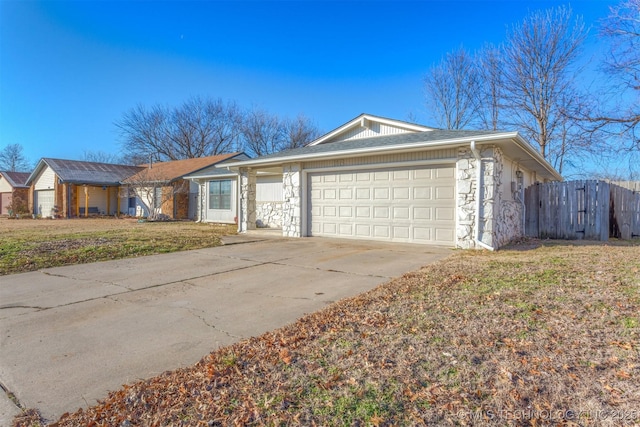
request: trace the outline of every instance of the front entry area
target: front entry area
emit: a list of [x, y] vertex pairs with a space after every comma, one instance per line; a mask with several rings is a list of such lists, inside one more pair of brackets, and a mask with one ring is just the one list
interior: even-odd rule
[[455, 165], [434, 165], [396, 168], [365, 169], [313, 172], [308, 174], [308, 235], [334, 237], [455, 246]]

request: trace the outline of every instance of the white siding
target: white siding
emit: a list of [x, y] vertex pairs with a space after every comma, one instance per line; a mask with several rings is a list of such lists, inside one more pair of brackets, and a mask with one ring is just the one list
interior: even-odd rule
[[339, 135], [338, 135], [326, 143], [373, 137], [413, 132], [408, 130], [375, 122], [367, 122], [368, 127], [358, 127], [349, 130]]
[[281, 202], [283, 199], [283, 179], [281, 175], [274, 176], [258, 176], [256, 186], [256, 202], [274, 202], [276, 201]]
[[0, 176], [0, 193], [5, 193], [14, 191], [13, 190], [13, 188], [6, 179], [2, 176]]
[[449, 160], [454, 161], [457, 157], [457, 149], [444, 149], [442, 150], [422, 151], [388, 155], [378, 155], [363, 157], [356, 157], [343, 159], [309, 162], [304, 163], [304, 169], [326, 168], [333, 167], [363, 165], [370, 165], [429, 160]]
[[47, 166], [37, 178], [34, 184], [34, 190], [41, 190], [54, 189], [55, 181], [55, 173], [51, 168]]

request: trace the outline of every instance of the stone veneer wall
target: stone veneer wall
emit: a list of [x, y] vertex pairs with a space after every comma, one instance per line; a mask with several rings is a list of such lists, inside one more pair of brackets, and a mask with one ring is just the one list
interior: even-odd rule
[[522, 235], [522, 208], [518, 202], [502, 200], [502, 175], [504, 162], [502, 150], [494, 146], [479, 146], [482, 167], [480, 212], [476, 213], [476, 191], [477, 180], [476, 175], [477, 161], [469, 148], [462, 148], [458, 151], [457, 170], [457, 186], [458, 224], [456, 232], [457, 246], [465, 249], [476, 248], [475, 233], [476, 214], [479, 214], [479, 240], [486, 245], [497, 248]]
[[257, 202], [256, 207], [256, 226], [259, 228], [281, 228], [282, 226], [283, 202], [274, 202]]
[[289, 164], [283, 166], [283, 193], [282, 216], [282, 227], [283, 235], [287, 237], [301, 237], [301, 168], [299, 164]]
[[239, 175], [240, 181], [240, 209], [241, 211], [240, 232], [256, 229], [256, 171], [242, 168]]
[[495, 236], [496, 246], [499, 247], [506, 245], [515, 239], [524, 235], [522, 228], [522, 212], [523, 212], [521, 203], [517, 201], [508, 201], [502, 200], [500, 207], [500, 211], [496, 223], [496, 231]]

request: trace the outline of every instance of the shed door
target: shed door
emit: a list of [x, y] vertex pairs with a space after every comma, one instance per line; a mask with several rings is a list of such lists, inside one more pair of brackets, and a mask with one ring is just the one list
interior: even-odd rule
[[455, 167], [451, 165], [439, 166], [359, 170], [309, 173], [309, 234], [315, 236], [365, 239], [453, 246], [455, 242]]
[[55, 203], [54, 190], [39, 190], [34, 192], [34, 209], [36, 214], [40, 215], [44, 218], [51, 217], [52, 213]]

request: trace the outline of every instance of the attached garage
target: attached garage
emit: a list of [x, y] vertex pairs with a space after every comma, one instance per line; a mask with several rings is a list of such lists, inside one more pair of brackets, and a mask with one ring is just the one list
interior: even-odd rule
[[516, 132], [443, 130], [367, 114], [362, 114], [304, 146], [234, 163], [228, 168], [238, 172], [238, 231], [243, 232], [256, 228], [260, 215], [256, 191], [258, 174], [282, 175], [282, 200], [279, 205], [283, 237], [319, 236], [470, 248], [497, 249], [524, 234], [523, 184], [563, 179], [547, 161]]
[[53, 209], [55, 205], [55, 197], [54, 190], [38, 190], [34, 192], [34, 203], [36, 214], [41, 215], [41, 217], [46, 218], [51, 217]]
[[455, 165], [426, 166], [332, 171], [328, 172], [312, 172], [308, 174], [308, 233], [312, 236], [334, 237], [455, 246], [455, 213], [456, 201]]

